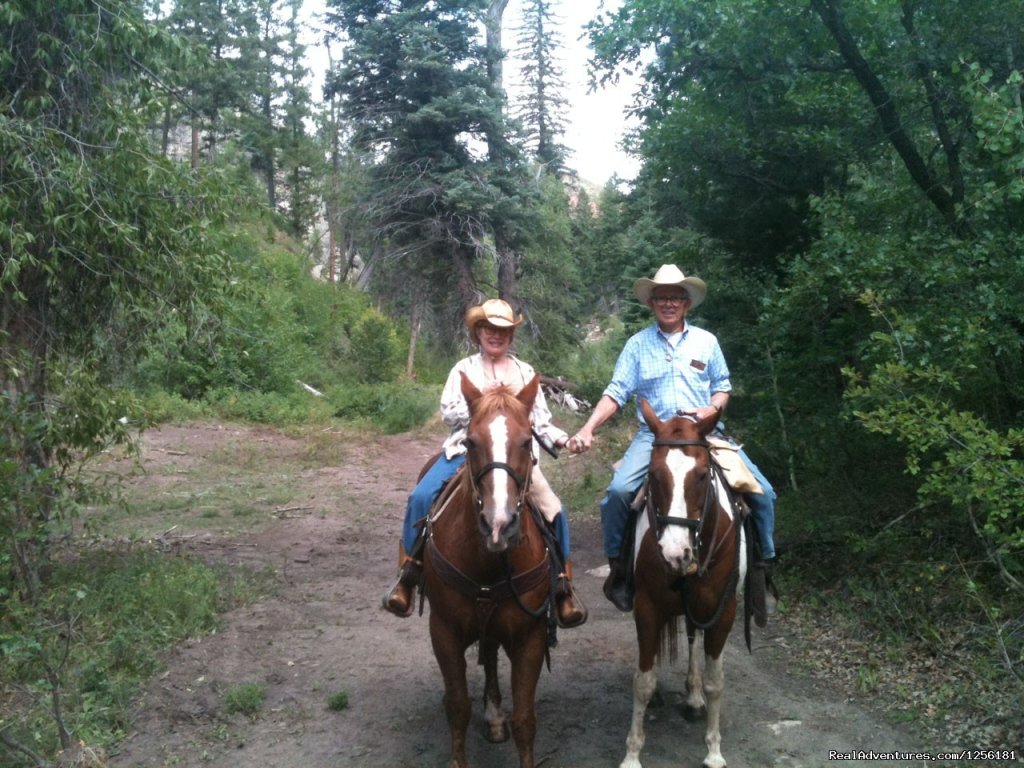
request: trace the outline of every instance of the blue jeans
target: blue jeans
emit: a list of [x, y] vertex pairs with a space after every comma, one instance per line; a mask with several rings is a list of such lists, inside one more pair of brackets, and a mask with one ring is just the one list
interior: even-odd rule
[[[403, 545], [407, 553], [411, 552], [422, 528], [416, 524], [425, 519], [444, 485], [465, 462], [465, 453], [449, 459], [442, 453], [414, 489], [408, 499], [403, 529]], [[563, 509], [555, 518], [553, 524], [555, 537], [562, 553], [563, 560], [568, 560], [570, 552], [569, 530], [566, 515]]]
[[[605, 555], [610, 558], [620, 558], [631, 502], [646, 477], [653, 445], [654, 434], [645, 428], [636, 433], [608, 487], [606, 496], [600, 505], [604, 536]], [[773, 541], [774, 523], [775, 490], [742, 449], [738, 453], [764, 489], [764, 494], [746, 494], [744, 498], [751, 510], [761, 545], [761, 554], [764, 559], [771, 559], [776, 555]]]
[[421, 530], [416, 524], [425, 519], [446, 481], [452, 477], [465, 460], [465, 454], [460, 454], [448, 460], [443, 452], [416, 486], [408, 498], [407, 506], [403, 528], [403, 545], [407, 553], [411, 552]]

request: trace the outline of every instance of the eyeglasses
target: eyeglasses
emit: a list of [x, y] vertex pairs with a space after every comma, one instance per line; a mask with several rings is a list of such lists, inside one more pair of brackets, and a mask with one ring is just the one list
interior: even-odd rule
[[672, 306], [680, 305], [688, 301], [688, 296], [653, 296], [652, 301], [656, 304], [663, 306], [668, 305], [674, 305]]

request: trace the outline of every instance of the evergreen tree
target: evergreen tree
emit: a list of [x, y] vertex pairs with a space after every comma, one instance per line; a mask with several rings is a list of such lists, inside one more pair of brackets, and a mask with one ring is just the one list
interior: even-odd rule
[[559, 175], [565, 173], [569, 149], [560, 141], [565, 129], [564, 113], [567, 107], [567, 101], [563, 94], [565, 86], [564, 74], [559, 61], [558, 52], [563, 45], [558, 29], [560, 19], [552, 13], [550, 0], [527, 0], [523, 8], [523, 23], [519, 29], [517, 55], [522, 61], [523, 95], [519, 98], [515, 115], [525, 128], [527, 145], [532, 155], [550, 174]]
[[374, 265], [375, 279], [387, 283], [389, 296], [411, 302], [410, 287], [421, 297], [427, 288], [440, 306], [453, 299], [447, 308], [452, 320], [479, 297], [475, 265], [487, 252], [494, 221], [505, 216], [511, 199], [507, 185], [500, 183], [504, 168], [491, 162], [486, 152], [498, 141], [506, 143], [501, 98], [489, 77], [487, 50], [478, 39], [487, 3], [447, 0], [426, 4], [411, 1], [331, 0], [329, 19], [348, 40], [343, 62], [329, 77], [328, 94], [339, 94], [341, 113], [352, 129], [352, 146], [370, 169], [370, 196], [362, 201], [364, 219], [373, 223], [375, 243], [386, 246], [387, 260]]

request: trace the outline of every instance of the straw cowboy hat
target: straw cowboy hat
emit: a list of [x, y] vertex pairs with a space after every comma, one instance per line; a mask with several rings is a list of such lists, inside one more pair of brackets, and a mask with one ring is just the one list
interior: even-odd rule
[[497, 328], [514, 328], [521, 324], [525, 318], [521, 315], [516, 319], [510, 305], [502, 299], [491, 299], [486, 301], [481, 305], [472, 307], [466, 312], [465, 321], [468, 328], [472, 331], [478, 323], [484, 322]]
[[703, 302], [706, 296], [707, 288], [703, 280], [696, 277], [686, 277], [675, 265], [665, 264], [658, 269], [653, 279], [641, 278], [634, 283], [634, 294], [642, 303], [647, 304], [654, 288], [661, 286], [671, 286], [683, 288], [689, 295], [691, 310]]

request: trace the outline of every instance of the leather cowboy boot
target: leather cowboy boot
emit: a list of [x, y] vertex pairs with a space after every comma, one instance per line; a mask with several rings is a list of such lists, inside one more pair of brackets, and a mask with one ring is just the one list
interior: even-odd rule
[[565, 571], [558, 578], [556, 590], [557, 617], [559, 626], [563, 628], [574, 628], [584, 624], [588, 617], [588, 610], [576, 593], [572, 585], [572, 565], [570, 560], [565, 562]]
[[[415, 588], [420, 582], [422, 574], [422, 562], [406, 553], [402, 544], [400, 544], [399, 556], [400, 572], [396, 583], [383, 599], [383, 608], [399, 617], [406, 618], [412, 614], [414, 606]], [[414, 547], [414, 552], [420, 548]]]
[[633, 607], [633, 596], [625, 566], [620, 558], [609, 558], [610, 572], [603, 586], [604, 595], [621, 611], [630, 611]]

